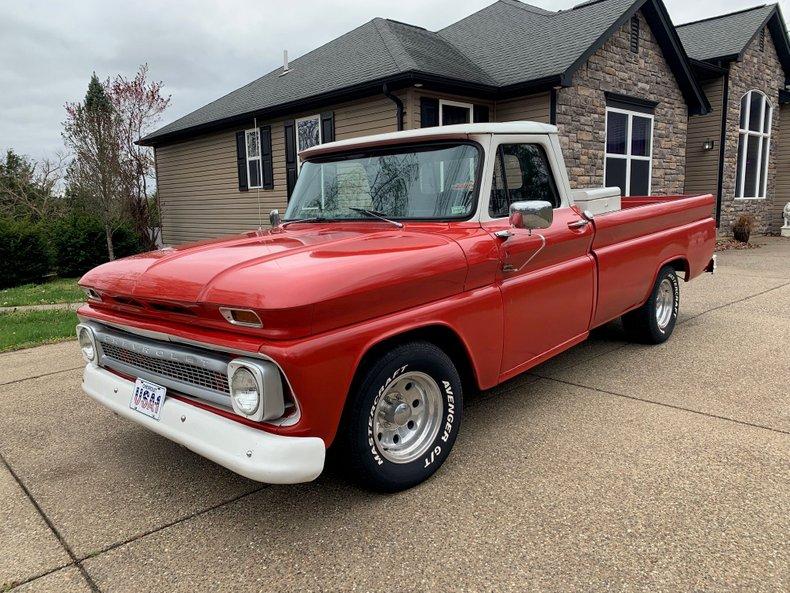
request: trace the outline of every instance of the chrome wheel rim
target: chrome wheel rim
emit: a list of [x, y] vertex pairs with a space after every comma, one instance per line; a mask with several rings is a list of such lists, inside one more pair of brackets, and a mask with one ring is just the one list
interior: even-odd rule
[[388, 386], [376, 404], [373, 416], [373, 437], [378, 451], [388, 461], [401, 464], [413, 461], [425, 453], [434, 441], [440, 428], [443, 406], [441, 391], [437, 382], [425, 373], [413, 371], [402, 374]]
[[666, 328], [671, 320], [674, 308], [674, 286], [669, 278], [664, 278], [661, 282], [658, 289], [656, 300], [656, 310], [655, 314], [658, 327], [662, 330]]

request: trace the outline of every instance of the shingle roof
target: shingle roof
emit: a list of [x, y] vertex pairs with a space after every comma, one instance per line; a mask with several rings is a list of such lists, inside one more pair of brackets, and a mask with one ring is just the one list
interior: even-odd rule
[[689, 57], [698, 60], [703, 61], [732, 56], [739, 55], [758, 30], [775, 9], [777, 5], [763, 5], [733, 13], [727, 14], [677, 26], [678, 33]]
[[[254, 113], [262, 114], [270, 110], [365, 84], [372, 84], [400, 75], [426, 75], [438, 80], [474, 85], [483, 91], [494, 93], [509, 86], [563, 76], [616, 26], [632, 11], [647, 3], [664, 10], [660, 0], [592, 0], [565, 11], [553, 12], [514, 0], [499, 0], [493, 4], [437, 32], [390, 20], [377, 18], [292, 61], [289, 73], [285, 75], [278, 69], [157, 130], [140, 141], [146, 144]], [[692, 96], [701, 105], [706, 105], [704, 97], [690, 74], [686, 73]], [[686, 64], [681, 48], [675, 63]]]

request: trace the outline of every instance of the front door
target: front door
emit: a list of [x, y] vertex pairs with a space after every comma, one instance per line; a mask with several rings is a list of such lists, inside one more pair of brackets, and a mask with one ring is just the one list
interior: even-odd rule
[[[499, 235], [501, 267], [499, 277], [504, 309], [504, 339], [501, 375], [511, 376], [539, 361], [542, 356], [585, 336], [588, 331], [593, 307], [595, 266], [590, 251], [593, 233], [592, 226], [584, 221], [577, 209], [562, 202], [556, 181], [557, 165], [546, 156], [552, 153], [547, 141], [540, 140], [530, 143], [508, 143], [506, 138], [498, 145], [489, 208], [490, 221], [482, 223], [489, 232]], [[554, 219], [550, 228], [531, 231], [511, 228], [508, 219], [509, 205], [515, 201], [544, 200], [554, 204]]]

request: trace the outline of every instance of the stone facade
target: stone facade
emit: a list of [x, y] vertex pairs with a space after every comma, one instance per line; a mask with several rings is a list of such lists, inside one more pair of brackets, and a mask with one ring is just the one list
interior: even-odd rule
[[[763, 233], [774, 230], [781, 225], [781, 220], [771, 220], [772, 200], [776, 199], [776, 160], [780, 127], [780, 113], [778, 97], [778, 90], [784, 87], [784, 73], [769, 31], [765, 32], [764, 50], [760, 49], [759, 33], [747, 48], [741, 61], [733, 62], [730, 67], [726, 138], [725, 143], [721, 207], [720, 230], [729, 234], [731, 225], [743, 212], [753, 213], [757, 220], [756, 232]], [[769, 158], [767, 197], [763, 199], [735, 199], [735, 190], [739, 133], [740, 109], [741, 97], [750, 90], [760, 90], [767, 96], [773, 107], [772, 131]]]
[[606, 106], [605, 91], [612, 92], [658, 103], [655, 112], [652, 153], [652, 194], [683, 194], [685, 169], [688, 111], [686, 102], [670, 68], [647, 22], [640, 12], [640, 33], [638, 54], [630, 51], [630, 20], [606, 42], [573, 76], [572, 86], [557, 90], [556, 118], [569, 175], [575, 187], [602, 186], [604, 181], [604, 167]]

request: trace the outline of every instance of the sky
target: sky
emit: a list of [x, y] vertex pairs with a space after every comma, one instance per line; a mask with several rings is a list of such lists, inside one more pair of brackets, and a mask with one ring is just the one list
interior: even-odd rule
[[[149, 63], [151, 78], [162, 81], [172, 101], [161, 123], [168, 123], [282, 65], [282, 51], [287, 48], [291, 60], [373, 18], [385, 17], [436, 30], [478, 10], [495, 0], [289, 0], [182, 1], [137, 0], [122, 2], [115, 0], [30, 0], [23, 2], [0, 0], [0, 151], [11, 149], [35, 159], [50, 157], [63, 150], [61, 134], [65, 103], [83, 99], [91, 73], [95, 71], [101, 79], [118, 74], [132, 77], [141, 63]], [[677, 24], [762, 4], [765, 0], [664, 0], [671, 17]], [[530, 0], [531, 4], [553, 10], [567, 9], [583, 0]], [[784, 14], [790, 16], [790, 0], [779, 0]]]

